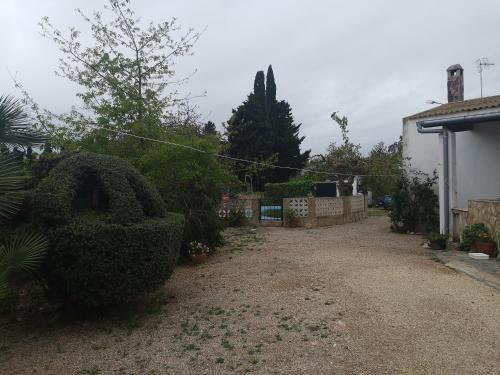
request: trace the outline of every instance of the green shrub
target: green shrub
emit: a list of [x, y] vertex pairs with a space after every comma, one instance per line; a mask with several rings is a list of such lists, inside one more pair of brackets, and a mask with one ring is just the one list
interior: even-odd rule
[[312, 193], [315, 182], [306, 180], [299, 180], [295, 181], [291, 181], [282, 183], [271, 183], [265, 184], [265, 196], [272, 198], [283, 198], [304, 197], [311, 193]]
[[469, 251], [473, 243], [478, 240], [485, 235], [489, 238], [489, 233], [487, 229], [483, 223], [476, 223], [478, 224], [473, 224], [469, 226], [466, 226], [461, 236], [461, 240], [459, 245], [459, 249], [465, 251]]
[[68, 152], [55, 153], [51, 152], [43, 152], [31, 167], [31, 173], [34, 186], [36, 185], [44, 179], [57, 164], [66, 158], [72, 155], [72, 153]]
[[231, 227], [238, 227], [244, 225], [246, 220], [245, 214], [244, 210], [235, 208], [233, 208], [229, 210], [226, 220], [227, 225]]
[[154, 187], [136, 170], [127, 162], [117, 157], [86, 153], [78, 153], [61, 161], [54, 167], [46, 178], [36, 188], [34, 199], [34, 214], [37, 220], [45, 225], [66, 224], [86, 210], [92, 210], [106, 216], [108, 222], [126, 224], [140, 221], [146, 217], [161, 217], [165, 210], [163, 201]]
[[209, 154], [221, 152], [220, 142], [216, 137], [210, 136], [201, 137], [192, 135], [169, 134], [167, 140], [184, 144], [204, 150], [207, 154], [162, 144], [153, 144], [141, 157], [137, 164], [141, 171], [154, 183], [164, 200], [168, 211], [182, 213], [186, 219], [183, 244], [180, 254], [187, 256], [189, 243], [194, 242], [204, 243], [213, 249], [223, 244], [222, 234], [223, 224], [218, 215], [222, 188], [230, 186], [236, 182], [236, 178], [230, 175], [228, 169], [215, 157]]
[[101, 222], [94, 220], [75, 221], [71, 224], [54, 228], [49, 233], [51, 245], [46, 264], [48, 282], [51, 291], [68, 303], [93, 307], [110, 305], [131, 301], [140, 296], [161, 287], [173, 271], [179, 255], [179, 248], [182, 237], [183, 217], [178, 214], [170, 214], [165, 218], [152, 219], [126, 226]]
[[392, 196], [392, 204], [389, 209], [392, 226], [393, 230], [399, 232], [436, 232], [439, 225], [438, 202], [438, 198], [433, 189], [438, 176], [431, 177], [421, 172], [410, 174], [405, 173], [402, 175]]
[[179, 249], [182, 238], [184, 220], [182, 215], [165, 213], [164, 203], [154, 187], [127, 162], [116, 157], [85, 153], [79, 153], [64, 159], [57, 164], [35, 189], [33, 200], [34, 218], [47, 235], [50, 243], [45, 269], [49, 289], [66, 302], [93, 307], [109, 305], [129, 301], [162, 285], [172, 272], [179, 256]]

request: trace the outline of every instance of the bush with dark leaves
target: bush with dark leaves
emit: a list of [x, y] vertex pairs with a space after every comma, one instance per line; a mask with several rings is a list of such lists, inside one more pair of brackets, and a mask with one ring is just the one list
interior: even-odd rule
[[176, 264], [182, 239], [184, 219], [182, 215], [165, 213], [163, 201], [154, 187], [136, 170], [128, 162], [116, 157], [86, 153], [79, 153], [64, 159], [57, 164], [35, 189], [33, 200], [34, 218], [49, 238], [50, 246], [45, 267], [49, 289], [68, 303], [93, 307], [110, 305], [130, 301], [161, 286], [171, 274]]

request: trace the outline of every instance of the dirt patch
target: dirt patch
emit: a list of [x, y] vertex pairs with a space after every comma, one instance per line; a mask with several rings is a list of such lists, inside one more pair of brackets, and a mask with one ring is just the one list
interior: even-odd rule
[[219, 374], [230, 373], [287, 374], [395, 374], [497, 374], [500, 367], [500, 293], [464, 275], [451, 270], [431, 259], [432, 253], [420, 247], [421, 237], [389, 233], [387, 217], [372, 217], [362, 222], [328, 228], [308, 229], [260, 228], [256, 232], [232, 230], [229, 244], [201, 266], [179, 266], [164, 288], [165, 300], [158, 310], [124, 322], [104, 320], [97, 324], [82, 323], [43, 332], [21, 332], [13, 326], [1, 327], [0, 360], [3, 374]]

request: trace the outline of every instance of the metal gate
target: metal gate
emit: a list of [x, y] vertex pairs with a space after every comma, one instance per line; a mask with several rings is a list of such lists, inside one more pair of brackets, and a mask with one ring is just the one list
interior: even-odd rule
[[282, 221], [283, 217], [283, 203], [282, 199], [261, 199], [259, 203], [260, 203], [259, 214], [259, 221]]

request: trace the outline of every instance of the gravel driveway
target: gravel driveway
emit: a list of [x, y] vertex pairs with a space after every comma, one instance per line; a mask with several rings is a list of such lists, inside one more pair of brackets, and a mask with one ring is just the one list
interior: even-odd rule
[[160, 307], [123, 321], [105, 319], [56, 328], [43, 332], [22, 332], [10, 326], [0, 327], [5, 333], [0, 336], [0, 373], [5, 374], [203, 374], [247, 373], [266, 374], [500, 374], [500, 293], [433, 260], [431, 252], [420, 247], [421, 237], [391, 234], [386, 217], [373, 217], [359, 223], [315, 229], [259, 228], [255, 233], [244, 229], [229, 236], [229, 244], [201, 266], [179, 266], [166, 286]]

